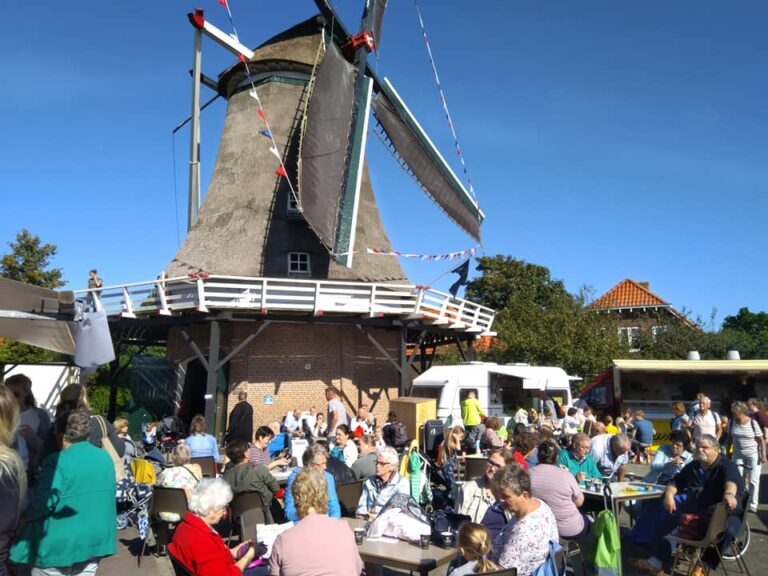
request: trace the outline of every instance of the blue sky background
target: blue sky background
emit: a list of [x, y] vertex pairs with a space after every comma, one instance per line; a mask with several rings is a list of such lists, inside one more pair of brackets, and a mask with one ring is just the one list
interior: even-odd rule
[[[680, 309], [706, 317], [716, 308], [718, 321], [742, 307], [766, 310], [767, 113], [768, 3], [753, 1], [738, 2], [649, 0], [644, 2], [564, 1], [421, 0], [421, 6], [443, 84], [478, 198], [486, 216], [483, 253], [506, 254], [549, 267], [573, 292], [588, 284], [598, 296], [625, 277], [651, 282], [651, 289]], [[216, 0], [117, 3], [89, 0], [69, 3], [0, 1], [5, 24], [0, 39], [3, 81], [0, 90], [1, 251], [23, 226], [60, 248], [54, 264], [63, 268], [70, 289], [84, 288], [88, 269], [97, 266], [107, 285], [152, 279], [168, 264], [177, 248], [185, 230], [188, 130], [178, 133], [173, 158], [171, 129], [189, 114], [192, 31], [185, 14], [200, 5], [210, 21], [228, 32], [227, 16]], [[370, 168], [384, 223], [396, 250], [439, 254], [473, 246], [397, 166], [377, 140], [369, 141]], [[447, 158], [456, 160], [418, 26], [413, 1], [391, 0], [384, 24], [378, 72], [390, 79]], [[312, 0], [230, 0], [241, 41], [252, 46], [316, 12]], [[203, 185], [211, 174], [226, 104], [221, 100], [203, 113]], [[456, 264], [403, 262], [412, 282], [426, 284]], [[214, 77], [234, 59], [207, 40], [203, 57], [203, 72]], [[358, 25], [362, 1], [334, 1], [350, 29]], [[445, 290], [455, 277], [448, 275], [434, 285]]]

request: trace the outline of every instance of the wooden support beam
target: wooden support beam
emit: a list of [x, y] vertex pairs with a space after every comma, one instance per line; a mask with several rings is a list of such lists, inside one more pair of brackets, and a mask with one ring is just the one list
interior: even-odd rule
[[204, 413], [207, 425], [213, 436], [216, 436], [215, 422], [216, 404], [217, 378], [219, 359], [220, 337], [220, 326], [217, 320], [210, 321], [209, 352], [208, 362], [206, 367], [207, 371], [205, 401], [205, 409]]
[[180, 332], [182, 336], [194, 353], [197, 358], [202, 364], [206, 371], [208, 370], [208, 361], [202, 353], [200, 349], [197, 345], [191, 338], [186, 331], [182, 329]]

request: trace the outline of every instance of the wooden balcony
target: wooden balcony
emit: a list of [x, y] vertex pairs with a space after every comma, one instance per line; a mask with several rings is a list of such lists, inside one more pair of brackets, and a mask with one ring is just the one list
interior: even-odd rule
[[103, 287], [97, 290], [82, 290], [74, 292], [78, 299], [89, 304], [98, 311], [105, 311], [107, 315], [131, 318], [165, 315], [179, 315], [190, 312], [233, 311], [258, 314], [291, 314], [316, 316], [377, 317], [395, 317], [407, 320], [417, 320], [456, 331], [490, 335], [495, 315], [494, 310], [443, 292], [412, 285], [299, 279], [293, 278], [262, 278], [198, 274], [185, 277], [159, 279], [151, 281]]

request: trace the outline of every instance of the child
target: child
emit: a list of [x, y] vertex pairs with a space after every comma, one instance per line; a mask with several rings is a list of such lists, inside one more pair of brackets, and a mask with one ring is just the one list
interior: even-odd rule
[[568, 409], [566, 417], [563, 423], [563, 433], [566, 439], [566, 444], [570, 443], [571, 437], [579, 431], [580, 423], [578, 419], [578, 412], [576, 408], [572, 407]]
[[605, 429], [606, 433], [610, 434], [615, 435], [619, 433], [618, 427], [614, 425], [613, 419], [611, 415], [606, 415], [603, 421], [605, 425]]
[[461, 525], [458, 534], [459, 553], [466, 559], [467, 563], [451, 571], [449, 576], [464, 576], [472, 574], [479, 574], [500, 570], [489, 558], [492, 548], [492, 541], [488, 530], [482, 525], [468, 522]]

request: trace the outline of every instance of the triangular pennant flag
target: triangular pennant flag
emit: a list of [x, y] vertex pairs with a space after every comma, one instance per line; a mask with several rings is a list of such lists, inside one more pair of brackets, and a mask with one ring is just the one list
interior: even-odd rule
[[269, 150], [278, 160], [281, 160], [282, 159], [278, 151], [275, 147], [270, 147]]
[[252, 90], [248, 92], [250, 96], [257, 101], [259, 101], [259, 97], [257, 92], [254, 90]]
[[228, 8], [228, 5], [227, 0], [218, 0], [220, 5], [221, 5], [226, 8]]
[[271, 133], [269, 130], [265, 129], [260, 132], [260, 134], [266, 137], [271, 139], [272, 138], [272, 134]]
[[262, 108], [258, 109], [258, 113], [262, 120], [266, 121], [266, 115]]
[[287, 177], [287, 174], [283, 166], [281, 166], [274, 172], [278, 175], [283, 177]]

